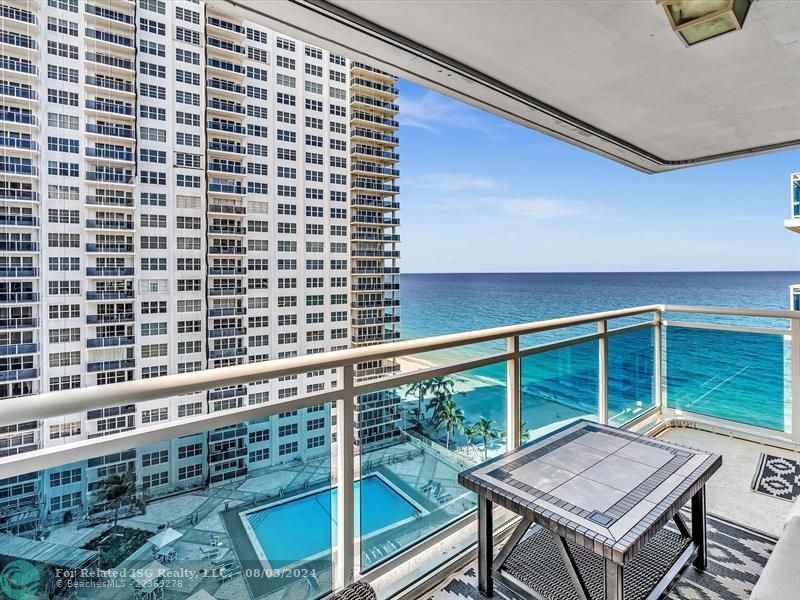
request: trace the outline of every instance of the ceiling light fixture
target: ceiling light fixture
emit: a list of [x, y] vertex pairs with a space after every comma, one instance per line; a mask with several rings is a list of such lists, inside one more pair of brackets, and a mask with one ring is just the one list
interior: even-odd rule
[[662, 6], [672, 28], [687, 47], [703, 41], [734, 31], [741, 30], [753, 0], [656, 0], [656, 4]]

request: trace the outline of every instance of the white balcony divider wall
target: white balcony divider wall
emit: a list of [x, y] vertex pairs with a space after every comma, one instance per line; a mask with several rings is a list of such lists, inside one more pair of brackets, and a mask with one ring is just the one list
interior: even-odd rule
[[[725, 429], [746, 438], [768, 440], [773, 444], [796, 447], [800, 444], [800, 312], [661, 305], [650, 305], [604, 312], [285, 359], [213, 369], [203, 371], [5, 400], [0, 409], [0, 426], [28, 420], [56, 417], [125, 402], [133, 403], [334, 367], [341, 373], [342, 385], [336, 390], [185, 418], [110, 436], [60, 445], [0, 459], [0, 472], [9, 477], [218, 428], [325, 403], [338, 402], [339, 414], [337, 445], [338, 528], [335, 555], [335, 587], [342, 586], [359, 577], [376, 578], [403, 563], [476, 518], [472, 510], [438, 532], [422, 537], [417, 544], [372, 566], [366, 574], [360, 570], [354, 530], [354, 505], [355, 449], [353, 427], [358, 396], [504, 362], [507, 375], [507, 443], [510, 448], [520, 444], [523, 406], [522, 374], [526, 359], [589, 342], [597, 342], [597, 421], [609, 423], [609, 362], [613, 360], [615, 338], [639, 331], [653, 332], [652, 403], [621, 426], [631, 428], [652, 419], [657, 426], [667, 420], [690, 421], [711, 428]], [[664, 338], [666, 331], [720, 332], [772, 336], [783, 347], [789, 346], [784, 376], [791, 382], [782, 398], [773, 401], [790, 403], [782, 431], [730, 421], [719, 415], [707, 416], [671, 406], [666, 383], [670, 366], [670, 347]], [[360, 363], [484, 343], [505, 340], [507, 349], [459, 362], [364, 382], [354, 377], [354, 366]], [[540, 345], [526, 346], [527, 336], [580, 326], [596, 326], [596, 332]], [[771, 326], [734, 325], [719, 322], [732, 319], [766, 319]], [[665, 320], [664, 314], [686, 314], [697, 320]], [[776, 322], [789, 322], [786, 328], [772, 326]]]

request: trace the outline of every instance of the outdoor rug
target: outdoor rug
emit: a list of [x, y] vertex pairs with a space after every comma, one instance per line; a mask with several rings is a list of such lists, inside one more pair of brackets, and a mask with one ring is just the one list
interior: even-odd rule
[[760, 457], [757, 470], [752, 483], [752, 489], [758, 493], [793, 502], [800, 496], [800, 463], [793, 459], [762, 453]]
[[[704, 573], [690, 566], [670, 591], [667, 600], [747, 600], [775, 544], [776, 539], [710, 515], [707, 517], [708, 567]], [[485, 600], [477, 588], [477, 568], [474, 563], [426, 598], [429, 600]], [[495, 598], [503, 598], [496, 587]]]

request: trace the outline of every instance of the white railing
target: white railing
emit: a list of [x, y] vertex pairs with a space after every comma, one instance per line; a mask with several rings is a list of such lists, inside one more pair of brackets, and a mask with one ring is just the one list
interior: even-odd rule
[[[659, 305], [650, 305], [366, 347], [79, 389], [8, 399], [0, 401], [0, 426], [81, 412], [113, 405], [129, 404], [336, 367], [339, 373], [339, 388], [329, 391], [190, 417], [140, 428], [115, 435], [59, 445], [0, 459], [2, 478], [59, 466], [135, 447], [139, 447], [325, 403], [337, 402], [337, 449], [338, 527], [336, 586], [345, 585], [357, 576], [354, 535], [354, 482], [355, 476], [354, 417], [358, 396], [502, 362], [506, 362], [507, 416], [507, 443], [510, 448], [519, 445], [521, 432], [521, 374], [523, 358], [590, 341], [598, 341], [598, 421], [608, 423], [608, 339], [647, 327], [654, 329], [654, 406], [637, 417], [636, 422], [665, 410], [662, 366], [669, 358], [662, 354], [662, 328], [683, 327], [781, 335], [791, 342], [791, 442], [800, 443], [800, 312]], [[453, 363], [368, 381], [356, 381], [354, 366], [359, 363], [449, 349], [505, 339], [506, 350]], [[673, 313], [788, 320], [791, 327], [783, 328], [664, 320], [664, 313]], [[596, 332], [540, 345], [523, 347], [524, 336], [587, 325], [596, 325]], [[370, 575], [384, 573], [420, 549], [415, 546], [380, 564]], [[609, 329], [609, 321], [649, 315], [645, 321]], [[442, 537], [436, 533], [429, 541]]]

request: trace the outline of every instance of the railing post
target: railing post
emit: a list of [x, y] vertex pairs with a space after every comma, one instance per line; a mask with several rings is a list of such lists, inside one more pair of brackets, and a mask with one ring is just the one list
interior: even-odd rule
[[791, 365], [791, 437], [793, 441], [800, 442], [800, 320], [796, 318], [792, 318], [790, 322], [790, 337], [791, 347], [790, 349]]
[[520, 347], [519, 336], [507, 337], [507, 351], [514, 354], [506, 361], [507, 375], [507, 405], [506, 409], [507, 421], [507, 444], [509, 450], [519, 446], [521, 438], [521, 361], [519, 353]]
[[606, 320], [602, 320], [597, 323], [598, 334], [601, 334], [598, 341], [599, 353], [598, 378], [598, 418], [600, 424], [608, 424], [608, 346], [607, 339], [608, 324]]
[[653, 320], [654, 324], [654, 396], [655, 406], [659, 408], [659, 412], [664, 407], [663, 386], [662, 359], [662, 311], [658, 309], [654, 314]]
[[354, 412], [356, 408], [356, 401], [354, 395], [354, 365], [345, 365], [342, 370], [343, 387], [341, 400], [338, 401], [337, 422], [337, 485], [338, 495], [337, 510], [338, 516], [337, 543], [336, 587], [343, 587], [353, 582], [355, 572], [354, 513]]

